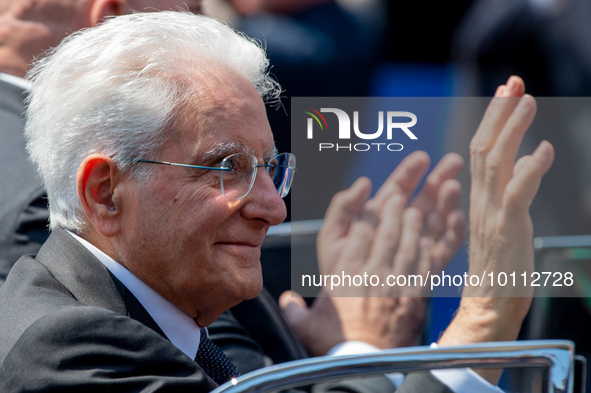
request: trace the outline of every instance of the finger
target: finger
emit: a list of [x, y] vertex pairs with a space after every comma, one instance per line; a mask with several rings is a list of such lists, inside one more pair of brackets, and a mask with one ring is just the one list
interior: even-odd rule
[[419, 241], [423, 227], [423, 215], [419, 209], [415, 208], [409, 208], [405, 210], [403, 217], [402, 234], [400, 241], [400, 244], [397, 250], [392, 271], [394, 275], [407, 274], [412, 274], [417, 268], [416, 262], [419, 254]]
[[429, 287], [424, 282], [427, 278], [427, 274], [431, 274], [431, 266], [432, 268], [431, 257], [432, 251], [434, 244], [433, 240], [429, 237], [424, 236], [419, 239], [419, 258], [418, 258], [416, 270], [413, 274], [421, 276], [421, 280], [413, 280], [409, 279], [408, 293], [406, 289], [401, 292], [401, 296], [406, 296], [421, 297], [426, 296]]
[[527, 163], [529, 159], [530, 156], [522, 156], [515, 164], [513, 170], [513, 175], [512, 177], [516, 176], [519, 172], [521, 172]]
[[519, 76], [513, 75], [508, 78], [508, 81], [502, 96], [505, 97], [521, 97], [525, 92], [525, 85], [523, 80]]
[[318, 236], [319, 243], [325, 238], [329, 238], [327, 240], [339, 238], [345, 236], [348, 232], [352, 222], [359, 212], [362, 206], [368, 200], [371, 190], [371, 182], [366, 177], [361, 177], [355, 181], [353, 185], [349, 188], [336, 194], [332, 199], [325, 216], [323, 224]]
[[523, 95], [525, 91], [525, 86], [522, 80], [517, 76], [511, 76], [508, 80], [508, 82], [510, 82], [512, 78], [517, 78], [517, 82], [519, 82], [516, 90], [508, 91], [508, 86], [506, 85], [500, 85], [497, 89], [494, 96], [497, 97], [507, 97], [512, 96], [519, 97]]
[[[493, 144], [500, 129], [504, 124], [517, 104], [518, 98], [523, 95], [525, 87], [522, 79], [516, 76], [511, 76], [508, 81], [506, 86], [502, 86], [498, 89], [497, 93], [486, 110], [475, 137], [478, 136], [478, 141], [488, 145]], [[517, 98], [517, 100], [513, 99], [508, 98]]]
[[461, 185], [457, 179], [448, 179], [440, 187], [436, 203], [436, 208], [431, 211], [427, 217], [427, 227], [430, 233], [436, 241], [444, 233], [446, 229], [446, 221], [449, 214], [453, 211], [459, 208], [461, 197]]
[[423, 214], [427, 215], [434, 209], [441, 186], [444, 182], [450, 179], [456, 179], [462, 170], [463, 164], [463, 158], [459, 155], [455, 153], [448, 153], [443, 157], [427, 177], [424, 185], [420, 192], [414, 200], [412, 206], [420, 209]]
[[431, 258], [432, 250], [435, 244], [432, 238], [428, 236], [422, 236], [419, 240], [419, 259], [416, 270], [416, 273], [424, 276], [431, 268]]
[[408, 200], [414, 192], [428, 168], [430, 164], [429, 156], [424, 152], [420, 151], [416, 151], [407, 156], [396, 168], [380, 188], [375, 195], [364, 208], [371, 209], [378, 213], [383, 209], [387, 200], [395, 193], [400, 193]]
[[[352, 224], [349, 231], [346, 244], [343, 250], [341, 258], [337, 261], [337, 265], [331, 270], [336, 272], [345, 271], [356, 272], [363, 268], [371, 252], [372, 246], [374, 242], [375, 233], [380, 221], [377, 215], [373, 214], [373, 211], [365, 211], [359, 219]], [[321, 272], [326, 270], [321, 268]]]
[[503, 202], [504, 212], [509, 217], [522, 214], [528, 214], [528, 210], [536, 194], [540, 184], [542, 176], [548, 171], [552, 164], [554, 157], [554, 151], [552, 146], [548, 141], [543, 141], [531, 156], [527, 156], [522, 158], [519, 170], [509, 182], [506, 189]]
[[377, 229], [374, 243], [373, 243], [369, 260], [367, 271], [374, 271], [383, 267], [390, 271], [393, 263], [395, 254], [399, 244], [400, 239], [403, 213], [406, 205], [406, 199], [400, 194], [396, 194], [387, 202], [383, 212], [382, 219]]
[[294, 292], [290, 291], [284, 291], [280, 296], [279, 301], [278, 299], [279, 306], [282, 311], [284, 316], [288, 323], [292, 326], [296, 326], [306, 320], [309, 314], [309, 310], [303, 298], [298, 294]]
[[524, 88], [523, 81], [518, 77], [513, 76], [509, 78], [507, 85], [504, 89], [499, 88], [498, 93], [503, 94], [492, 99], [475, 134], [470, 143], [471, 163], [471, 170], [474, 182], [473, 184], [479, 184], [484, 179], [485, 171], [485, 159], [512, 112], [519, 102], [519, 97], [523, 94]]
[[439, 274], [447, 265], [465, 243], [466, 230], [467, 226], [464, 213], [460, 210], [456, 210], [447, 215], [447, 220], [445, 233], [437, 241], [433, 247], [431, 257], [432, 262], [431, 271], [432, 274]]
[[497, 199], [501, 196], [507, 183], [512, 176], [515, 159], [525, 133], [533, 121], [536, 113], [537, 106], [534, 98], [526, 94], [520, 99], [519, 103], [509, 118], [486, 160], [487, 172], [487, 187], [496, 193]]

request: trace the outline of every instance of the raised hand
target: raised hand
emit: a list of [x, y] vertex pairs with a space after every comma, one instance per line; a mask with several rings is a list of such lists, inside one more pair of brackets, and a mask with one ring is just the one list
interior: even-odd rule
[[[441, 270], [462, 245], [465, 228], [463, 216], [459, 209], [460, 184], [455, 179], [462, 167], [462, 160], [456, 153], [445, 156], [426, 179], [425, 186], [408, 208], [408, 202], [429, 166], [429, 157], [423, 152], [415, 152], [407, 157], [396, 169], [372, 199], [368, 200], [371, 189], [370, 181], [362, 177], [350, 188], [335, 195], [328, 210], [317, 241], [320, 270], [322, 274], [375, 275], [383, 281], [389, 275], [417, 275], [423, 277], [429, 271], [435, 273]], [[379, 348], [406, 346], [415, 344], [424, 319], [426, 287], [406, 286], [370, 285], [340, 287], [332, 295], [349, 297], [319, 297], [309, 309], [302, 299], [285, 294], [281, 297], [280, 302], [287, 319], [311, 354], [321, 355], [342, 341], [357, 340], [369, 343]]]
[[[544, 140], [532, 154], [514, 162], [524, 134], [533, 120], [536, 110], [535, 98], [524, 94], [524, 83], [519, 77], [511, 77], [506, 86], [501, 86], [492, 100], [470, 145], [472, 186], [470, 197], [470, 232], [469, 273], [481, 276], [483, 272], [492, 272], [495, 276], [500, 272], [520, 274], [525, 271], [528, 277], [533, 269], [533, 231], [529, 209], [543, 176], [550, 168], [554, 155], [552, 145]], [[439, 346], [489, 341], [514, 340], [531, 303], [532, 289], [527, 287], [491, 285], [490, 280], [485, 280], [482, 286], [465, 286], [459, 312], [440, 340]], [[495, 384], [500, 373], [482, 371], [481, 375]]]
[[[324, 223], [317, 239], [318, 258], [321, 269], [327, 272], [334, 271], [341, 254], [352, 237], [351, 229], [355, 219], [359, 218], [363, 221], [374, 221], [374, 227], [388, 202], [397, 197], [404, 204], [411, 198], [429, 166], [429, 157], [425, 152], [417, 151], [405, 158], [384, 183], [373, 198], [367, 201], [371, 188], [367, 179], [358, 181], [349, 190], [360, 187], [359, 193], [348, 193], [347, 190], [335, 195], [327, 211]], [[427, 224], [423, 234], [430, 236], [435, 243], [431, 252], [431, 256], [434, 270], [440, 271], [457, 252], [463, 243], [465, 230], [464, 214], [458, 209], [461, 191], [461, 187], [456, 178], [462, 169], [463, 161], [459, 155], [450, 152], [443, 158], [428, 176], [422, 189], [410, 206], [416, 207], [426, 220]], [[357, 198], [349, 204], [348, 198]]]
[[[379, 348], [413, 345], [421, 328], [424, 315], [425, 303], [423, 298], [409, 297], [422, 295], [424, 288], [380, 285], [368, 285], [339, 287], [331, 293], [344, 297], [318, 297], [309, 309], [301, 298], [291, 296], [285, 292], [280, 299], [280, 304], [288, 321], [311, 355], [323, 355], [335, 345], [345, 341], [363, 341]], [[396, 195], [386, 203], [380, 215], [366, 210], [359, 219], [352, 224], [337, 261], [333, 267], [332, 273], [339, 275], [343, 272], [348, 275], [377, 275], [383, 283], [387, 275], [412, 274], [424, 276], [430, 265], [430, 253], [433, 241], [421, 235], [424, 226], [422, 213], [416, 208], [406, 208], [406, 202], [401, 195]], [[341, 211], [348, 212], [360, 209], [369, 193], [370, 185], [368, 179], [359, 179], [351, 188], [336, 195], [326, 216], [326, 221], [339, 220]], [[325, 288], [324, 292], [329, 292], [330, 288]]]

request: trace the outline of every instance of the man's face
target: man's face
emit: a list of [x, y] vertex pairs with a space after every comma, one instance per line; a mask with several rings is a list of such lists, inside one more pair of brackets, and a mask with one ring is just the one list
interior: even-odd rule
[[[155, 165], [153, 175], [147, 182], [138, 184], [131, 181], [124, 197], [128, 208], [123, 211], [122, 240], [116, 246], [120, 261], [143, 281], [194, 318], [203, 326], [209, 324], [222, 312], [243, 300], [255, 297], [261, 289], [260, 247], [269, 227], [281, 223], [286, 217], [286, 208], [265, 170], [260, 168], [252, 190], [246, 197], [232, 201], [223, 195], [220, 188], [220, 172], [160, 165]], [[192, 101], [178, 113], [174, 132], [159, 155], [159, 160], [204, 166], [218, 166], [223, 158], [237, 152], [252, 152], [262, 164], [274, 155], [274, 141], [262, 100], [251, 84], [245, 79], [227, 71], [210, 70], [206, 77], [205, 99]]]

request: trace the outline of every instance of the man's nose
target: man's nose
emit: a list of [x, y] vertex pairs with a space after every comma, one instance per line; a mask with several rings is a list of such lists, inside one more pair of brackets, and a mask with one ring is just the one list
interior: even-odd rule
[[263, 166], [257, 170], [255, 181], [250, 192], [246, 197], [246, 202], [242, 209], [242, 213], [245, 217], [261, 219], [272, 225], [277, 225], [284, 221], [287, 215], [286, 207], [284, 201], [279, 195], [275, 186], [271, 178]]

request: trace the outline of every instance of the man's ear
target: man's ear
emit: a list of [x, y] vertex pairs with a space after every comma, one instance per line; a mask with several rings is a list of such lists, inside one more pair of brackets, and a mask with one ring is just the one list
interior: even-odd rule
[[106, 237], [111, 237], [120, 231], [121, 210], [121, 206], [117, 206], [117, 202], [114, 197], [116, 187], [118, 183], [118, 170], [116, 165], [113, 160], [106, 156], [101, 154], [92, 154], [85, 158], [79, 167], [76, 178], [78, 196], [84, 212], [88, 219], [100, 234]]
[[105, 18], [109, 16], [117, 16], [129, 13], [129, 10], [125, 3], [125, 0], [94, 0], [91, 5], [89, 14], [89, 18], [90, 26], [93, 27], [104, 21]]

